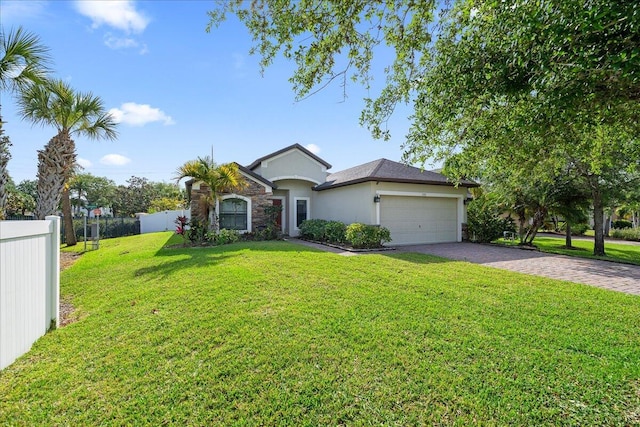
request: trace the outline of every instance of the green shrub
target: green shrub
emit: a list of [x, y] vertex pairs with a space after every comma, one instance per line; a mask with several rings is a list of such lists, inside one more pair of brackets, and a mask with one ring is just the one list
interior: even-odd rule
[[612, 228], [615, 229], [621, 229], [632, 228], [633, 224], [629, 220], [620, 219], [612, 222]]
[[504, 231], [516, 232], [516, 229], [513, 221], [510, 217], [506, 218], [501, 217], [497, 214], [495, 209], [477, 201], [474, 201], [468, 205], [467, 219], [468, 231], [470, 239], [475, 242], [486, 243], [490, 242], [503, 236]]
[[623, 229], [615, 229], [611, 232], [612, 237], [625, 240], [632, 241], [640, 241], [640, 228], [627, 228]]
[[325, 241], [325, 227], [328, 221], [319, 219], [313, 219], [309, 220], [304, 220], [301, 224], [299, 228], [301, 237], [318, 241]]
[[214, 240], [217, 245], [222, 245], [227, 244], [234, 243], [240, 240], [240, 233], [236, 230], [222, 229], [215, 235]]
[[582, 223], [584, 224], [572, 224], [571, 227], [571, 234], [576, 236], [580, 236], [584, 235], [586, 231], [590, 229], [590, 225]]
[[347, 225], [339, 221], [330, 221], [325, 224], [324, 230], [324, 236], [328, 242], [337, 244], [345, 242], [346, 238], [346, 233]]
[[208, 233], [209, 229], [209, 225], [208, 221], [201, 221], [196, 218], [192, 218], [189, 222], [189, 226], [188, 235], [189, 240], [194, 243], [203, 243], [209, 241], [211, 237], [211, 233]]
[[348, 242], [355, 248], [376, 248], [381, 247], [385, 243], [391, 241], [390, 233], [387, 228], [373, 225], [367, 225], [360, 223], [353, 223], [346, 227], [345, 237], [347, 242]]

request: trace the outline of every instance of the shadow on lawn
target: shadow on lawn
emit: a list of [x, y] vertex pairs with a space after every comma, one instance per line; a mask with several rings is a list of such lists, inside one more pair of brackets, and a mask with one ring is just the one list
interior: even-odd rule
[[170, 236], [160, 249], [155, 252], [154, 257], [167, 259], [155, 265], [138, 269], [133, 273], [136, 277], [148, 275], [166, 277], [176, 271], [186, 269], [211, 268], [225, 263], [235, 258], [243, 256], [243, 252], [249, 251], [272, 252], [288, 252], [293, 253], [310, 252], [323, 253], [319, 250], [283, 241], [249, 241], [217, 246], [188, 246], [176, 245], [175, 236]]
[[378, 252], [376, 253], [394, 259], [417, 264], [428, 264], [447, 263], [456, 262], [457, 260], [447, 258], [424, 253], [412, 252], [397, 252]]

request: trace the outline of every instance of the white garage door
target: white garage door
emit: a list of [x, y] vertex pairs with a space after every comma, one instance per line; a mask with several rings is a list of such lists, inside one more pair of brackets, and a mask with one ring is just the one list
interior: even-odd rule
[[399, 196], [391, 196], [383, 195], [381, 199], [380, 224], [390, 230], [392, 240], [391, 244], [416, 244], [429, 243], [456, 242], [458, 226], [457, 209], [458, 198], [442, 198]]

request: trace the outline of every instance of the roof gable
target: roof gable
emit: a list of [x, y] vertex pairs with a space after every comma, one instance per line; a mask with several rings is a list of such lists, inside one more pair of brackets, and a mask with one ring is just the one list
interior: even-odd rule
[[297, 143], [262, 157], [254, 161], [254, 162], [247, 166], [247, 169], [252, 170], [256, 169], [264, 161], [269, 160], [279, 156], [290, 151], [295, 150], [299, 150], [305, 155], [324, 166], [327, 170], [331, 168], [331, 164], [322, 159], [314, 154], [310, 151], [301, 145]]
[[[442, 174], [430, 171], [422, 170], [416, 167], [411, 166], [385, 159], [380, 159], [334, 173], [328, 176], [326, 182], [313, 188], [320, 191], [332, 188], [371, 181], [424, 184], [454, 186], [455, 184]], [[467, 180], [460, 180], [459, 185], [463, 187], [478, 187], [477, 183]]]
[[251, 179], [256, 182], [266, 187], [271, 187], [271, 189], [277, 188], [277, 185], [265, 178], [255, 173], [251, 170], [243, 166], [236, 163], [240, 172], [247, 178]]

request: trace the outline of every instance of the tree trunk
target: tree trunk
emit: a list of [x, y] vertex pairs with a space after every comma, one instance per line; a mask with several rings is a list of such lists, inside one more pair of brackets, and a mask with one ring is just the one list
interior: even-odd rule
[[572, 247], [571, 228], [571, 226], [569, 222], [567, 221], [565, 221], [566, 227], [566, 233], [565, 244], [566, 248], [571, 249]]
[[38, 151], [38, 173], [37, 171], [38, 182], [37, 186], [38, 198], [35, 213], [36, 219], [44, 219], [47, 215], [51, 215], [56, 213], [60, 200], [61, 194], [66, 182], [69, 172], [75, 163], [76, 158], [75, 149], [75, 144], [67, 132], [62, 132], [55, 136], [46, 144], [44, 149]]
[[73, 246], [77, 244], [77, 240], [73, 223], [73, 217], [71, 207], [69, 189], [65, 184], [61, 197], [63, 218], [64, 223], [65, 237], [65, 241], [67, 246]]
[[524, 211], [523, 211], [519, 213], [519, 228], [518, 232], [519, 234], [519, 239], [522, 244], [525, 240], [526, 234], [525, 230], [526, 218]]
[[594, 227], [594, 255], [599, 256], [605, 256], [604, 233], [603, 221], [604, 213], [603, 200], [597, 185], [596, 188], [592, 188]]
[[607, 215], [607, 216], [604, 222], [604, 229], [603, 233], [605, 237], [609, 237], [610, 233], [611, 219], [611, 215]]
[[535, 212], [533, 217], [533, 221], [531, 227], [527, 233], [525, 237], [525, 241], [524, 243], [528, 245], [532, 245], [535, 238], [537, 234], [539, 228], [544, 224], [544, 220], [546, 216], [548, 211], [545, 207], [538, 207]]
[[1, 123], [1, 117], [0, 120], [0, 220], [6, 219], [6, 209], [8, 193], [7, 192], [7, 186], [9, 178], [7, 167], [9, 161], [11, 157], [9, 150], [10, 143], [8, 137], [2, 136]]

